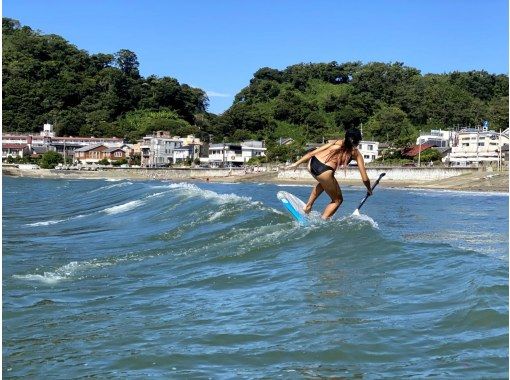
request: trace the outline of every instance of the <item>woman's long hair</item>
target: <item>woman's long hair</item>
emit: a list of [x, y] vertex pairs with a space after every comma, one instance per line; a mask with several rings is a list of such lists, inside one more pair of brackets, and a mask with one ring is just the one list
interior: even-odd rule
[[362, 136], [360, 131], [356, 128], [351, 128], [346, 131], [344, 141], [340, 150], [338, 153], [340, 156], [337, 168], [341, 166], [347, 167], [347, 166], [351, 160], [352, 155], [353, 151], [358, 145], [361, 140]]

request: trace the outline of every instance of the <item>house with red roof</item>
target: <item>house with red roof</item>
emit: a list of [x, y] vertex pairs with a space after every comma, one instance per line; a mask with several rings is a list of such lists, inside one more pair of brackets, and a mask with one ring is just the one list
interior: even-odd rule
[[74, 159], [83, 163], [91, 164], [92, 163], [96, 163], [101, 160], [107, 158], [110, 162], [112, 161], [121, 160], [126, 158], [126, 152], [120, 147], [108, 147], [102, 144], [94, 144], [96, 145], [91, 145], [80, 148], [74, 151]]
[[2, 143], [2, 160], [3, 160], [9, 157], [9, 156], [13, 158], [18, 157], [23, 158], [21, 157], [29, 156], [30, 154], [30, 149], [28, 144], [18, 143]]
[[413, 158], [421, 154], [425, 151], [434, 147], [436, 145], [426, 143], [419, 145], [415, 145], [409, 148], [405, 149], [402, 153], [403, 156], [405, 156]]

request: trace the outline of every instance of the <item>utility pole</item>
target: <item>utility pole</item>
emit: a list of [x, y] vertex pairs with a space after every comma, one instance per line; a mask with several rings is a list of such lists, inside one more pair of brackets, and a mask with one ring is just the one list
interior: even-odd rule
[[498, 141], [499, 139], [498, 148], [498, 171], [502, 171], [502, 152], [501, 135], [501, 128], [499, 131]]
[[421, 130], [418, 132], [420, 133], [419, 140], [419, 144], [418, 161], [418, 167], [421, 167]]
[[476, 166], [479, 167], [479, 135], [479, 126], [477, 129], [476, 150]]
[[226, 150], [225, 143], [225, 139], [224, 137], [223, 141], [222, 158], [222, 162], [223, 160], [222, 166], [225, 167], [226, 165]]

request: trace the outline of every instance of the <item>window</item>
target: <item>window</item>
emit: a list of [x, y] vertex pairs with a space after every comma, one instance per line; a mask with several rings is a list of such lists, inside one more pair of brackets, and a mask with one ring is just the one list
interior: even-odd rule
[[484, 142], [480, 142], [479, 141], [478, 146], [483, 146], [486, 144]]
[[373, 145], [372, 144], [368, 144], [370, 145], [367, 145], [367, 149], [370, 151], [374, 150], [373, 149]]
[[469, 143], [463, 143], [462, 146], [464, 147], [468, 147], [469, 145]]
[[365, 160], [366, 159], [369, 159], [370, 157], [370, 155], [364, 155]]

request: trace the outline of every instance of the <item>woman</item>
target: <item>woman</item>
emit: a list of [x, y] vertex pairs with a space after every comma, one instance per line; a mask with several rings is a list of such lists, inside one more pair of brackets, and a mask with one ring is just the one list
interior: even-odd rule
[[335, 213], [343, 201], [342, 193], [339, 184], [334, 176], [335, 170], [342, 166], [346, 167], [351, 160], [356, 160], [363, 182], [367, 189], [368, 194], [372, 195], [370, 180], [367, 175], [362, 154], [358, 151], [357, 147], [361, 139], [361, 134], [358, 129], [352, 128], [346, 132], [344, 140], [338, 140], [333, 143], [329, 143], [306, 154], [299, 160], [286, 168], [296, 168], [302, 163], [308, 161], [308, 169], [312, 175], [318, 182], [312, 191], [308, 201], [304, 208], [304, 213], [309, 213], [316, 199], [324, 190], [330, 196], [331, 202], [326, 207], [322, 215], [322, 219], [328, 219]]

